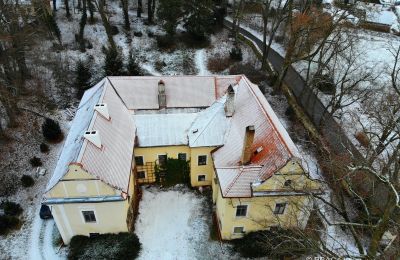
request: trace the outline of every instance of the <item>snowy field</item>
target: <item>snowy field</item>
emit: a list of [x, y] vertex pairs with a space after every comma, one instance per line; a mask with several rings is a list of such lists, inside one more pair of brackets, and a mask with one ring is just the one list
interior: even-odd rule
[[143, 196], [139, 208], [139, 214], [136, 222], [135, 231], [139, 238], [142, 244], [142, 250], [139, 257], [140, 260], [157, 259], [169, 260], [178, 259], [240, 259], [231, 253], [229, 246], [225, 244], [221, 245], [218, 241], [214, 241], [210, 240], [210, 226], [212, 223], [212, 216], [207, 204], [208, 203], [204, 195], [196, 194], [186, 188], [176, 188], [165, 190], [161, 190], [155, 186], [143, 188]]

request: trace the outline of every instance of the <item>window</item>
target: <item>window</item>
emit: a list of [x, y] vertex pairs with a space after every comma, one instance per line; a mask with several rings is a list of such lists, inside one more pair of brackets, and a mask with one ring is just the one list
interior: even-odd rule
[[239, 217], [245, 217], [247, 214], [247, 205], [238, 205], [236, 208], [236, 216]]
[[158, 155], [158, 159], [160, 167], [161, 166], [165, 166], [167, 161], [167, 155]]
[[145, 171], [138, 171], [137, 173], [138, 179], [145, 179], [146, 178], [146, 174]]
[[90, 223], [96, 222], [96, 218], [94, 212], [95, 211], [82, 211], [82, 212], [85, 222]]
[[234, 227], [234, 233], [236, 234], [240, 234], [244, 233], [244, 227]]
[[198, 181], [205, 181], [206, 180], [206, 176], [204, 175], [198, 175]]
[[286, 203], [276, 203], [276, 208], [275, 206], [274, 214], [283, 214], [286, 206]]
[[207, 163], [207, 155], [199, 155], [198, 158], [198, 165], [206, 165]]
[[181, 160], [186, 161], [187, 160], [187, 156], [186, 153], [178, 153], [178, 159]]
[[144, 161], [143, 156], [135, 156], [135, 162], [137, 166], [142, 166], [144, 165]]

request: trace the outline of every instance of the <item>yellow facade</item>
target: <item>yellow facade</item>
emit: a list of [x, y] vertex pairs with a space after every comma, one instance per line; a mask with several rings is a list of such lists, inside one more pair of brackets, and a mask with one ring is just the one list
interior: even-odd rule
[[[214, 171], [212, 158], [211, 155], [211, 151], [216, 147], [201, 147], [191, 148], [187, 146], [163, 146], [159, 147], [136, 147], [134, 151], [136, 157], [143, 156], [143, 166], [136, 166], [138, 172], [141, 171], [145, 172], [145, 178], [141, 179], [137, 179], [139, 183], [150, 183], [155, 182], [154, 167], [158, 163], [158, 155], [167, 155], [168, 158], [172, 158], [177, 159], [179, 153], [185, 153], [186, 155], [187, 161], [190, 161], [190, 173], [191, 185], [194, 187], [211, 185], [211, 182]], [[207, 157], [205, 165], [199, 165], [198, 160], [198, 156], [205, 156]], [[201, 175], [204, 175], [204, 180], [203, 181]]]
[[[312, 203], [309, 197], [306, 193], [319, 189], [319, 184], [309, 179], [304, 173], [301, 167], [295, 162], [289, 162], [286, 166], [273, 176], [262, 184], [253, 188], [253, 196], [256, 192], [269, 191], [279, 191], [283, 195], [276, 194], [272, 195], [254, 196], [250, 198], [224, 198], [217, 182], [213, 183], [213, 199], [216, 206], [216, 213], [221, 236], [222, 239], [228, 240], [242, 237], [246, 233], [259, 230], [264, 230], [276, 226], [280, 226], [284, 228], [296, 227], [299, 228], [304, 228], [307, 222], [312, 207]], [[238, 205], [247, 205], [246, 216], [237, 216], [237, 209]], [[283, 212], [275, 213], [277, 204], [285, 205]], [[290, 187], [285, 186], [286, 180], [290, 180]], [[235, 227], [240, 229], [242, 228], [243, 232], [235, 232]], [[287, 193], [297, 191], [296, 195], [291, 195]]]
[[[50, 204], [51, 211], [60, 233], [63, 239], [64, 243], [68, 244], [71, 238], [76, 235], [84, 235], [88, 236], [92, 233], [115, 233], [128, 231], [127, 218], [131, 200], [133, 200], [135, 188], [133, 174], [130, 179], [130, 183], [128, 195], [125, 200], [109, 202], [91, 203], [74, 203]], [[86, 198], [104, 196], [121, 196], [121, 191], [113, 188], [86, 172], [77, 164], [73, 164], [69, 166], [68, 173], [44, 196], [49, 199], [66, 198]], [[85, 222], [82, 211], [93, 211], [96, 219], [94, 222]]]

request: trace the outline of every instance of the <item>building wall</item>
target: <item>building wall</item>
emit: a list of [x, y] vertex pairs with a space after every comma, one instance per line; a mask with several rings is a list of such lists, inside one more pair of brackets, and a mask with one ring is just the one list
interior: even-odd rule
[[[261, 230], [264, 230], [274, 226], [280, 226], [284, 228], [295, 227], [304, 228], [307, 222], [309, 215], [309, 211], [312, 206], [311, 202], [307, 196], [281, 196], [271, 197], [235, 198], [222, 198], [221, 193], [217, 194], [216, 207], [216, 212], [219, 223], [220, 231], [222, 239], [227, 240], [243, 237], [243, 234], [235, 234], [233, 231], [235, 227], [244, 227], [244, 233]], [[246, 217], [236, 217], [236, 207], [239, 205], [248, 205]], [[284, 213], [279, 215], [273, 213], [276, 203], [287, 203]]]
[[[216, 148], [214, 147], [194, 147], [196, 148], [191, 148], [191, 184], [193, 187], [200, 186], [205, 186], [210, 185], [212, 184], [212, 180], [214, 173], [214, 167], [213, 160], [211, 155], [211, 151]], [[207, 164], [205, 165], [198, 165], [198, 156], [200, 156], [201, 155], [206, 155], [207, 157]], [[205, 175], [205, 181], [198, 181], [198, 176], [201, 175]]]
[[[269, 196], [246, 198], [223, 198], [218, 184], [215, 184], [215, 191], [218, 191], [212, 195], [216, 205], [216, 212], [219, 223], [221, 235], [222, 239], [228, 240], [242, 237], [244, 235], [233, 233], [234, 227], [244, 227], [244, 232], [246, 233], [254, 231], [267, 229], [274, 226], [280, 226], [284, 228], [295, 227], [304, 229], [306, 225], [312, 208], [312, 202], [309, 196], [305, 195], [299, 195]], [[296, 191], [317, 191], [320, 187], [319, 183], [307, 177], [300, 165], [296, 160], [288, 161], [286, 166], [281, 169], [270, 178], [260, 185], [253, 187], [253, 196], [256, 192], [271, 191], [287, 192]], [[236, 209], [238, 205], [248, 205], [246, 217], [236, 217]], [[277, 203], [287, 203], [283, 214], [274, 214], [275, 207]], [[286, 180], [290, 180], [290, 186], [285, 186]]]
[[[88, 236], [92, 233], [100, 233], [98, 234], [111, 233], [128, 232], [127, 220], [126, 216], [129, 205], [128, 200], [123, 200], [125, 201], [98, 203], [84, 203], [62, 204], [52, 205], [50, 206], [55, 222], [65, 244], [69, 244], [72, 237], [78, 235], [83, 235]], [[86, 223], [81, 212], [86, 210], [95, 211], [96, 221], [95, 223]]]
[[[177, 159], [178, 157], [178, 153], [186, 153], [188, 162], [190, 159], [190, 148], [187, 146], [162, 146], [158, 147], [136, 147], [134, 150], [135, 157], [138, 156], [143, 156], [143, 161], [145, 166], [140, 166], [136, 165], [137, 171], [146, 171], [146, 179], [138, 179], [139, 184], [144, 182], [149, 183], [155, 182], [154, 168], [155, 164], [158, 164], [158, 155], [167, 155], [168, 158], [172, 158]], [[146, 167], [146, 162], [148, 164]]]
[[[68, 244], [73, 236], [78, 235], [84, 235], [88, 236], [91, 233], [115, 233], [128, 231], [127, 218], [128, 210], [130, 202], [133, 201], [134, 191], [134, 183], [133, 176], [131, 176], [129, 192], [130, 197], [122, 201], [94, 203], [74, 203], [50, 205], [50, 208], [58, 229], [62, 237], [65, 244]], [[58, 184], [45, 194], [45, 198], [73, 198], [86, 197], [109, 196], [121, 195], [121, 191], [113, 188], [84, 171], [78, 164], [69, 165], [68, 173], [60, 180]], [[85, 223], [82, 211], [85, 210], [95, 211], [96, 223]]]
[[[143, 156], [144, 164], [149, 163], [158, 163], [158, 155], [162, 154], [166, 154], [168, 158], [178, 159], [178, 153], [187, 153], [187, 160], [190, 161], [191, 180], [191, 184], [193, 187], [211, 185], [212, 178], [214, 171], [212, 158], [210, 152], [216, 147], [201, 147], [191, 148], [187, 146], [165, 146], [161, 147], [139, 147], [135, 148], [135, 156]], [[153, 166], [150, 167], [146, 166], [142, 167], [137, 165], [137, 171], [146, 171], [146, 180], [139, 180], [138, 179], [139, 183], [144, 182], [154, 182], [155, 180], [154, 176], [149, 172]], [[207, 155], [207, 165], [198, 165], [198, 155]], [[205, 181], [198, 181], [198, 175], [205, 175]]]

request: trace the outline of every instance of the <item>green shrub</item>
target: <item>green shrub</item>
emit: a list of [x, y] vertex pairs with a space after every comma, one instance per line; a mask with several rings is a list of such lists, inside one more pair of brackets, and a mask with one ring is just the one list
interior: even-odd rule
[[53, 142], [60, 142], [63, 138], [63, 134], [59, 125], [58, 122], [55, 121], [49, 118], [46, 118], [45, 121], [42, 126], [42, 133], [46, 140]]
[[132, 233], [121, 233], [117, 234], [105, 234], [96, 236], [92, 238], [84, 236], [74, 236], [71, 240], [70, 244], [70, 248], [68, 258], [72, 260], [79, 259], [134, 259], [138, 256], [141, 249], [141, 244], [136, 234]]
[[230, 58], [233, 60], [238, 61], [242, 61], [243, 57], [242, 56], [242, 52], [240, 48], [238, 47], [233, 47], [230, 52], [229, 55], [230, 53]]
[[27, 175], [23, 175], [21, 178], [21, 182], [23, 187], [30, 187], [34, 185], [34, 180], [31, 176]]
[[7, 216], [17, 216], [21, 214], [23, 210], [22, 210], [21, 206], [17, 203], [12, 202], [8, 201], [6, 201], [1, 204], [1, 205], [4, 211], [4, 214]]
[[50, 150], [48, 145], [44, 143], [41, 143], [40, 146], [40, 150], [42, 153], [46, 153], [50, 151], [48, 150]]
[[316, 253], [313, 247], [309, 237], [300, 231], [296, 230], [290, 230], [278, 228], [271, 228], [271, 230], [252, 232], [247, 234], [242, 238], [233, 240], [234, 250], [242, 255], [242, 257], [250, 258], [261, 257], [268, 257], [274, 259], [278, 259], [286, 257], [298, 257], [302, 255], [309, 255]]
[[21, 223], [18, 217], [13, 216], [1, 215], [0, 216], [0, 235], [2, 235], [6, 234], [11, 230], [17, 229], [20, 225]]
[[30, 159], [30, 163], [32, 167], [37, 167], [42, 166], [42, 162], [41, 159], [35, 156], [34, 157]]

